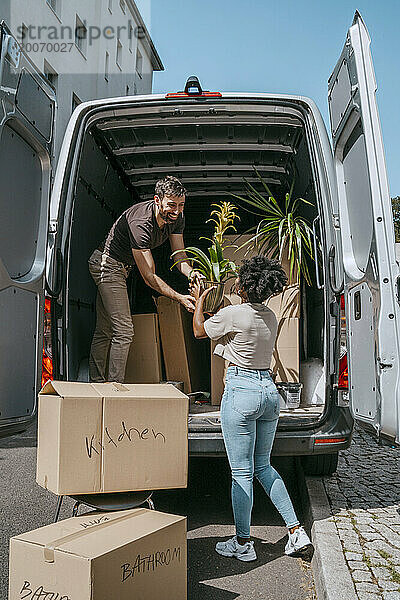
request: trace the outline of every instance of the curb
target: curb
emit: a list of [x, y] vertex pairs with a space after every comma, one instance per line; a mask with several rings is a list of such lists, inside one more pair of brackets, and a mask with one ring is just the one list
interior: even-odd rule
[[308, 502], [305, 516], [310, 532], [315, 551], [311, 563], [318, 600], [357, 600], [354, 584], [344, 558], [343, 551], [331, 510], [322, 479], [314, 477], [304, 477], [304, 494]]

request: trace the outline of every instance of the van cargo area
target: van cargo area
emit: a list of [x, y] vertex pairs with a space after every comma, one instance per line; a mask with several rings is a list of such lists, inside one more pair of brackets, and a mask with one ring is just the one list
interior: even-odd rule
[[[238, 234], [243, 234], [262, 218], [247, 211], [231, 194], [245, 195], [245, 179], [261, 192], [265, 191], [254, 170], [259, 171], [276, 198], [283, 198], [295, 179], [293, 195], [306, 199], [310, 204], [301, 203], [302, 213], [310, 225], [319, 214], [316, 178], [314, 174], [305, 107], [300, 101], [279, 99], [272, 101], [223, 99], [205, 102], [193, 100], [155, 100], [141, 103], [140, 98], [127, 107], [98, 110], [88, 121], [81, 146], [78, 171], [71, 200], [71, 221], [68, 257], [67, 301], [64, 306], [66, 316], [63, 336], [66, 355], [61, 362], [68, 380], [87, 380], [89, 350], [95, 323], [95, 304], [96, 288], [89, 274], [87, 260], [106, 235], [116, 218], [132, 203], [152, 198], [156, 181], [167, 174], [176, 175], [188, 190], [185, 209], [185, 244], [207, 248], [207, 242], [198, 238], [202, 236], [210, 237], [212, 229], [208, 221], [212, 203], [229, 200], [237, 206], [239, 215]], [[310, 262], [311, 287], [300, 281], [299, 351], [300, 367], [299, 381], [303, 384], [300, 408], [281, 411], [280, 427], [310, 426], [322, 417], [327, 403], [325, 399], [329, 375], [326, 358], [327, 323], [325, 317], [327, 310], [323, 291], [317, 283], [314, 264]], [[132, 313], [157, 313], [154, 295], [134, 269], [128, 281]], [[171, 270], [170, 247], [167, 243], [153, 251], [157, 273], [175, 289], [184, 294], [187, 290], [187, 280], [175, 269]], [[219, 407], [208, 404], [194, 404], [194, 396], [190, 411], [190, 428], [196, 430], [219, 428]], [[204, 391], [209, 391], [210, 373], [204, 372]]]

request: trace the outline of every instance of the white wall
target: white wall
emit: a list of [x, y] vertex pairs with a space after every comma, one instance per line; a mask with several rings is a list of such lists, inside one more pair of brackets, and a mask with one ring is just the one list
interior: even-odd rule
[[[57, 94], [58, 110], [56, 126], [55, 154], [57, 158], [66, 126], [72, 111], [73, 93], [82, 101], [106, 97], [151, 93], [153, 68], [162, 68], [161, 62], [157, 65], [148, 45], [133, 35], [131, 43], [128, 38], [129, 20], [135, 32], [140, 24], [130, 9], [129, 1], [124, 3], [125, 15], [118, 0], [98, 0], [55, 0], [56, 8], [54, 12], [46, 0], [9, 0], [9, 14], [3, 15], [13, 34], [21, 41], [18, 30], [23, 23], [31, 29], [24, 41], [28, 55], [42, 73], [49, 67], [57, 74], [55, 85]], [[83, 54], [75, 44], [74, 36], [76, 15], [85, 23], [88, 31], [85, 50]], [[143, 72], [141, 78], [136, 72], [136, 54], [138, 46], [143, 57]], [[120, 30], [121, 54], [120, 66], [116, 64], [117, 48], [117, 27], [126, 27]], [[90, 27], [99, 27], [101, 32], [100, 37], [90, 42]], [[109, 71], [108, 82], [105, 78], [105, 53], [109, 52]], [[64, 29], [64, 41], [62, 38], [62, 26], [72, 28], [72, 40], [68, 29]], [[47, 27], [39, 33], [38, 26]], [[93, 29], [93, 35], [97, 36], [98, 32]], [[56, 46], [65, 43], [64, 47]]]

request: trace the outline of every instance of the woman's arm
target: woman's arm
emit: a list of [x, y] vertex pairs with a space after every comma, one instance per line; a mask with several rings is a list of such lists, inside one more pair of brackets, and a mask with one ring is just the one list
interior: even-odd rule
[[208, 337], [205, 331], [204, 326], [204, 317], [203, 308], [204, 300], [206, 296], [213, 287], [206, 289], [200, 296], [200, 287], [198, 283], [196, 283], [191, 286], [190, 291], [192, 295], [196, 298], [196, 305], [193, 317], [193, 329], [194, 335], [196, 339], [200, 339]]

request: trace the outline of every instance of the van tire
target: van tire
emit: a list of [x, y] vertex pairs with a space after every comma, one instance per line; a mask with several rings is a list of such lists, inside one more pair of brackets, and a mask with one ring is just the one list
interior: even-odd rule
[[307, 475], [321, 476], [326, 475], [332, 475], [336, 471], [338, 463], [338, 452], [320, 455], [302, 456], [302, 464], [304, 472]]

